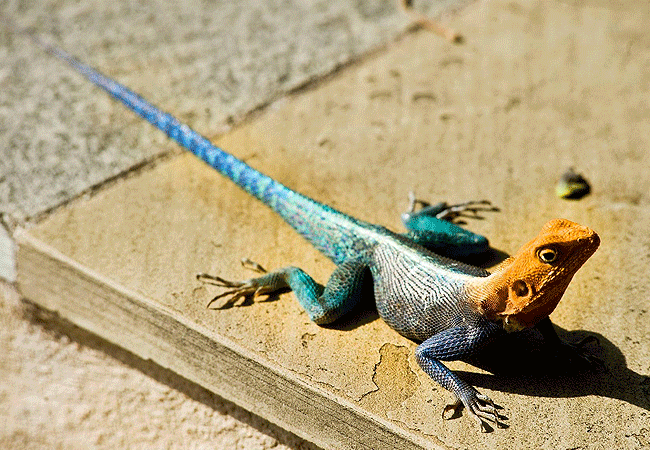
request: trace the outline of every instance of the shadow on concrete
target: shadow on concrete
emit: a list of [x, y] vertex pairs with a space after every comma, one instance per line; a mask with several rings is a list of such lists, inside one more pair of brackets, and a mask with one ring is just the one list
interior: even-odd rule
[[558, 335], [564, 342], [575, 343], [587, 337], [594, 337], [598, 339], [583, 347], [584, 354], [599, 360], [602, 364], [591, 364], [581, 358], [557, 351], [557, 347], [545, 341], [539, 332], [533, 329], [502, 336], [484, 348], [481, 353], [467, 362], [491, 373], [485, 374], [457, 371], [458, 375], [475, 387], [538, 397], [568, 398], [595, 395], [621, 400], [650, 411], [650, 375], [637, 373], [627, 367], [625, 356], [612, 342], [602, 335], [581, 330], [568, 331], [555, 326]]
[[502, 262], [510, 256], [509, 254], [500, 250], [491, 247], [486, 251], [479, 255], [475, 255], [469, 256], [462, 258], [457, 258], [459, 261], [475, 266], [487, 269], [496, 265]]

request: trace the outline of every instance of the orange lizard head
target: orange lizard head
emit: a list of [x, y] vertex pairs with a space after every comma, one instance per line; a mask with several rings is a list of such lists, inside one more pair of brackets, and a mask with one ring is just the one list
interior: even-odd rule
[[478, 310], [489, 319], [502, 321], [506, 331], [513, 331], [532, 326], [549, 315], [554, 310], [575, 273], [597, 249], [600, 243], [600, 237], [589, 228], [564, 219], [554, 219], [545, 224], [538, 236], [526, 244], [514, 255], [497, 267], [492, 275], [476, 283], [472, 289]]

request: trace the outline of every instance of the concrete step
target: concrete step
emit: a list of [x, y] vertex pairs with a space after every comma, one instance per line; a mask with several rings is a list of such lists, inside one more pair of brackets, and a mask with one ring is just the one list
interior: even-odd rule
[[[439, 417], [450, 396], [419, 370], [412, 354], [415, 344], [399, 336], [368, 310], [332, 328], [312, 324], [290, 295], [208, 311], [204, 304], [219, 291], [195, 281], [195, 273], [208, 272], [235, 279], [250, 275], [237, 262], [245, 256], [269, 269], [294, 264], [324, 282], [334, 267], [267, 209], [188, 154], [171, 157], [66, 206], [19, 234], [18, 284], [24, 297], [76, 324], [241, 405], [324, 448], [433, 448], [578, 447], [637, 448], [647, 441], [649, 329], [647, 318], [648, 264], [644, 264], [650, 246], [647, 168], [650, 162], [648, 109], [642, 106], [650, 88], [644, 81], [650, 46], [642, 37], [648, 17], [632, 4], [613, 8], [583, 4], [496, 1], [472, 5], [461, 15], [466, 45], [453, 46], [428, 33], [409, 34], [387, 50], [311, 89], [279, 102], [251, 121], [216, 140], [217, 144], [292, 188], [357, 217], [396, 229], [408, 190], [415, 188], [421, 197], [455, 201], [489, 198], [503, 211], [468, 226], [490, 237], [493, 247], [509, 254], [531, 238], [549, 218], [564, 217], [592, 227], [601, 235], [603, 246], [576, 276], [552, 318], [571, 337], [598, 335], [608, 373], [566, 378], [492, 375], [463, 362], [448, 365], [504, 407], [512, 427], [483, 435], [468, 415], [447, 422]], [[580, 201], [562, 201], [553, 195], [554, 182], [571, 165], [591, 181], [594, 193]], [[514, 372], [523, 355], [505, 347], [502, 352]], [[110, 130], [114, 125], [111, 119], [101, 127]]]

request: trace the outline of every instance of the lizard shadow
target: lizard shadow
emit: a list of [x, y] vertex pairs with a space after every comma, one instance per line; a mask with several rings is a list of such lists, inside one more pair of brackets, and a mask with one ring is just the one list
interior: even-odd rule
[[[557, 350], [556, 345], [547, 341], [537, 329], [530, 329], [501, 336], [485, 346], [478, 355], [464, 361], [489, 373], [481, 373], [459, 370], [454, 370], [461, 378], [475, 387], [535, 397], [573, 398], [594, 395], [621, 400], [650, 411], [650, 375], [641, 374], [627, 367], [626, 358], [619, 348], [603, 335], [583, 330], [569, 331], [554, 325], [556, 332], [563, 342], [572, 343], [593, 337], [597, 341], [587, 344], [581, 349], [585, 354], [601, 363], [602, 367], [597, 364], [591, 364], [576, 354], [572, 358]], [[344, 331], [348, 331], [380, 318], [375, 307], [369, 302], [364, 302], [347, 315], [326, 327]]]
[[507, 253], [498, 249], [490, 247], [489, 249], [480, 254], [453, 258], [459, 261], [470, 265], [486, 269], [488, 269], [497, 265], [507, 259], [510, 255]]
[[534, 329], [527, 330], [502, 336], [484, 347], [479, 354], [465, 361], [490, 373], [479, 373], [464, 371], [454, 371], [461, 377], [472, 385], [498, 391], [538, 397], [570, 398], [594, 395], [621, 400], [650, 411], [650, 376], [638, 373], [627, 367], [626, 359], [620, 349], [602, 335], [584, 330], [568, 331], [554, 325], [559, 337], [566, 342], [576, 342], [588, 337], [598, 340], [584, 347], [586, 354], [602, 362], [602, 367], [598, 370], [581, 358], [571, 358], [557, 351], [557, 347], [545, 341], [539, 332]]
[[[209, 309], [216, 310], [226, 310], [238, 307], [248, 307], [253, 305], [256, 303], [262, 303], [278, 301], [280, 300], [282, 295], [292, 292], [288, 289], [282, 289], [256, 299], [251, 295], [247, 295], [241, 298], [231, 298], [221, 302], [221, 303], [214, 306], [209, 306]], [[212, 301], [219, 298], [217, 295]]]
[[[490, 373], [480, 373], [464, 371], [454, 371], [473, 386], [499, 391], [538, 397], [572, 398], [594, 395], [620, 400], [650, 411], [650, 374], [638, 373], [627, 367], [626, 358], [619, 348], [603, 335], [585, 330], [569, 331], [553, 325], [562, 342], [572, 343], [588, 338], [595, 341], [581, 349], [585, 355], [601, 363], [596, 371], [597, 364], [591, 364], [577, 354], [570, 355], [559, 351], [555, 344], [547, 341], [536, 328], [503, 335], [486, 345], [479, 354], [464, 361]], [[380, 318], [374, 304], [374, 295], [371, 276], [367, 276], [362, 287], [362, 298], [373, 300], [361, 302], [352, 312], [327, 327], [348, 331]], [[510, 256], [506, 253], [493, 248], [479, 257], [465, 258], [464, 262], [485, 268], [494, 266]]]

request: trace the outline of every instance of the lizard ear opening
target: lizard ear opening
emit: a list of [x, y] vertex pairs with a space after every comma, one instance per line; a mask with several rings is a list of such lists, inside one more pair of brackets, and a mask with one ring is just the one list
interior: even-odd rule
[[510, 284], [508, 291], [508, 298], [506, 307], [502, 314], [507, 315], [517, 314], [518, 313], [529, 304], [534, 293], [532, 288], [525, 280], [517, 279]]
[[519, 280], [514, 281], [511, 287], [512, 292], [518, 297], [528, 297], [530, 293], [530, 289], [526, 282], [522, 280], [518, 279]]

